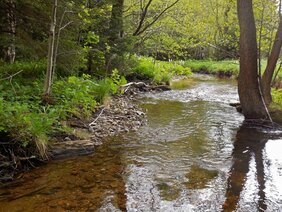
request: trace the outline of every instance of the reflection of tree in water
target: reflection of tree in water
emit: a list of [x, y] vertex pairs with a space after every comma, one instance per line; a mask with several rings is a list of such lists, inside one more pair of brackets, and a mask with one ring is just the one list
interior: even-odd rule
[[226, 198], [225, 202], [223, 206], [224, 211], [234, 211], [238, 205], [242, 191], [245, 185], [247, 175], [250, 169], [250, 163], [253, 156], [255, 160], [255, 164], [256, 174], [258, 185], [258, 194], [257, 194], [259, 198], [257, 203], [258, 211], [266, 210], [267, 206], [265, 202], [265, 179], [264, 162], [263, 153], [265, 146], [266, 142], [268, 141], [267, 134], [261, 132], [254, 128], [250, 128], [244, 125], [243, 124], [237, 133], [236, 140], [234, 144], [233, 155], [233, 164], [230, 170], [230, 175], [228, 179], [228, 182], [226, 194]]

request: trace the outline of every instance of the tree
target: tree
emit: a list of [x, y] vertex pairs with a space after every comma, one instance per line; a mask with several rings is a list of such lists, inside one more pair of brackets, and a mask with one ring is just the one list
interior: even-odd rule
[[8, 47], [7, 54], [10, 63], [14, 63], [15, 62], [16, 52], [15, 44], [16, 28], [16, 19], [14, 11], [15, 11], [15, 3], [13, 0], [9, 0], [8, 3], [9, 6], [7, 10], [7, 14], [8, 26], [10, 38], [10, 42]]
[[153, 0], [149, 0], [145, 6], [144, 3], [142, 0], [140, 0], [140, 5], [141, 9], [139, 21], [137, 27], [133, 33], [133, 36], [137, 36], [143, 33], [149, 28], [157, 22], [167, 11], [176, 5], [179, 1], [179, 0], [174, 1], [173, 3], [167, 6], [158, 13], [153, 16], [153, 19], [145, 24], [145, 22], [149, 9], [150, 5], [152, 4]]
[[124, 49], [121, 47], [123, 35], [123, 16], [124, 4], [124, 0], [113, 0], [112, 7], [110, 22], [109, 29], [109, 38], [110, 52], [107, 57], [106, 66], [106, 70], [108, 71], [118, 67], [119, 62], [118, 64], [117, 62], [113, 60], [118, 57], [116, 56], [118, 55], [122, 57], [124, 54]]
[[240, 71], [238, 81], [238, 88], [239, 96], [244, 116], [248, 119], [268, 119], [268, 114], [267, 109], [264, 104], [262, 96], [260, 92], [258, 77], [257, 53], [256, 30], [254, 15], [253, 10], [252, 0], [237, 0], [237, 6], [239, 22], [240, 30]]
[[58, 0], [54, 0], [53, 5], [52, 15], [51, 19], [49, 35], [48, 51], [47, 62], [47, 67], [45, 79], [44, 92], [44, 97], [47, 98], [50, 96], [51, 92], [52, 80], [54, 72], [54, 67], [55, 49], [55, 42], [56, 30], [57, 10], [58, 4]]
[[5, 61], [10, 63], [14, 63], [16, 56], [16, 48], [15, 44], [16, 40], [16, 2], [13, 0], [3, 0], [2, 4], [0, 7], [0, 17], [1, 15], [0, 24], [0, 28], [3, 28], [0, 30], [0, 34], [4, 34], [6, 35], [2, 37], [3, 41], [2, 41], [4, 45], [2, 47], [4, 55], [4, 59]]
[[269, 56], [268, 59], [266, 68], [262, 78], [262, 85], [264, 98], [267, 105], [271, 103], [272, 102], [271, 89], [271, 84], [272, 80], [275, 70], [277, 62], [278, 61], [282, 45], [282, 24], [281, 5], [281, 0], [280, 0], [279, 13], [279, 24], [278, 29], [276, 33], [275, 41], [274, 42]]

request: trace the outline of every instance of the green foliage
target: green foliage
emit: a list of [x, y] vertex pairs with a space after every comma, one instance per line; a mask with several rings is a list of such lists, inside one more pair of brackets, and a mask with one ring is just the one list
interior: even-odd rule
[[189, 67], [183, 67], [180, 63], [176, 62], [169, 62], [154, 60], [153, 58], [145, 57], [141, 57], [139, 58], [135, 58], [136, 62], [137, 61], [132, 69], [132, 72], [138, 74], [142, 78], [147, 80], [151, 80], [156, 83], [159, 84], [164, 83], [168, 83], [171, 79], [174, 76], [181, 75], [186, 76], [190, 76], [192, 73]]
[[282, 89], [273, 89], [272, 92], [273, 101], [276, 105], [277, 103], [278, 108], [279, 106], [281, 110], [282, 108]]
[[205, 60], [188, 60], [190, 61], [186, 61], [184, 64], [185, 67], [189, 67], [193, 72], [200, 72], [217, 75], [222, 75], [220, 74], [227, 76], [238, 76], [239, 72], [239, 65], [238, 61], [232, 60], [217, 61]]
[[74, 76], [70, 76], [66, 81], [62, 80], [55, 82], [53, 86], [53, 91], [55, 102], [55, 104], [59, 106], [59, 115], [61, 118], [65, 118], [69, 115], [73, 115], [80, 118], [83, 117], [89, 117], [92, 113], [96, 106], [96, 102], [94, 98], [93, 88], [97, 86], [94, 82], [86, 78], [79, 78]]
[[35, 78], [33, 79], [38, 78], [43, 76], [46, 70], [46, 61], [43, 60], [39, 61], [18, 61], [12, 64], [4, 63], [0, 63], [0, 78], [4, 78], [14, 74], [18, 73], [20, 73], [14, 77], [17, 78], [30, 78], [28, 79]]
[[81, 77], [71, 76], [66, 79], [62, 79], [55, 82], [53, 86], [53, 91], [51, 104], [47, 105], [43, 104], [40, 96], [42, 91], [43, 82], [39, 81], [31, 82], [27, 84], [19, 83], [14, 83], [13, 88], [9, 81], [4, 81], [0, 86], [0, 133], [5, 132], [12, 139], [24, 148], [36, 148], [41, 156], [44, 157], [50, 135], [58, 131], [64, 131], [61, 121], [74, 117], [82, 119], [86, 119], [90, 117], [95, 110], [98, 103], [102, 103], [105, 97], [110, 95], [119, 93], [119, 86], [126, 83], [125, 77], [119, 75], [118, 71], [115, 69], [110, 77], [98, 81], [91, 79], [90, 75], [84, 75]]
[[282, 80], [282, 71], [280, 69], [280, 72], [278, 74], [278, 78]]
[[138, 60], [137, 65], [136, 67], [133, 67], [132, 71], [135, 73], [139, 74], [141, 76], [145, 79], [153, 79], [155, 75], [154, 71], [155, 69], [155, 67], [154, 62], [152, 58], [147, 58], [143, 57]]
[[105, 82], [110, 85], [110, 88], [111, 94], [115, 94], [119, 92], [118, 91], [119, 86], [126, 84], [127, 82], [124, 76], [120, 76], [118, 70], [116, 69], [115, 68], [112, 72], [111, 76], [105, 79]]
[[0, 132], [4, 132], [8, 133], [11, 138], [15, 141], [19, 142], [19, 145], [23, 147], [27, 147], [35, 145], [38, 150], [38, 152], [43, 158], [46, 152], [46, 148], [49, 134], [53, 133], [53, 126], [56, 122], [56, 116], [52, 112], [47, 113], [42, 106], [36, 105], [31, 105], [26, 103], [5, 101], [3, 98], [0, 98]]

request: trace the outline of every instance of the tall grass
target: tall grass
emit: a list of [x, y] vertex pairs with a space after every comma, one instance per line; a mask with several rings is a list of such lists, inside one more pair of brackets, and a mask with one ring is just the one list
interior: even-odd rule
[[165, 83], [169, 83], [169, 82], [173, 76], [179, 75], [190, 76], [192, 73], [189, 67], [184, 67], [177, 62], [169, 62], [154, 60], [153, 58], [147, 57], [135, 57], [135, 65], [131, 68], [131, 72], [137, 74], [142, 78], [146, 80], [150, 80], [155, 83], [158, 84]]
[[[190, 68], [193, 72], [199, 73], [203, 73], [217, 75], [221, 75], [226, 76], [228, 77], [233, 76], [237, 77], [239, 74], [239, 61], [237, 60], [225, 60], [221, 61], [203, 60], [187, 60], [189, 61], [185, 61], [183, 66], [186, 67]], [[263, 59], [261, 62], [261, 68], [263, 74], [267, 64], [267, 60]], [[278, 79], [282, 80], [282, 71], [280, 71], [278, 75]], [[278, 65], [277, 68], [278, 70]]]
[[193, 72], [202, 73], [204, 73], [216, 75], [235, 76], [238, 76], [239, 72], [239, 62], [235, 60], [216, 61], [204, 60], [188, 60], [190, 61], [185, 61], [184, 65], [185, 67], [189, 67]]

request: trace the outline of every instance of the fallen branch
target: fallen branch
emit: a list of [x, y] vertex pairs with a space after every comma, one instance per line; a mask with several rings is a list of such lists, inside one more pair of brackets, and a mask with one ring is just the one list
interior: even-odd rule
[[129, 83], [128, 83], [124, 85], [120, 86], [123, 87], [127, 87], [132, 85], [136, 86], [140, 86], [141, 85], [147, 87], [148, 87], [150, 86], [143, 82], [131, 82]]
[[146, 87], [146, 88], [150, 86], [143, 82], [131, 82], [129, 83], [128, 83], [124, 85], [121, 86], [122, 89], [125, 89], [124, 92], [125, 93], [128, 91], [131, 86], [138, 87], [138, 88], [145, 87]]
[[15, 76], [21, 73], [22, 72], [24, 71], [22, 70], [21, 70], [16, 73], [9, 76], [5, 78], [0, 79], [0, 81], [8, 80], [9, 79], [10, 80]]
[[93, 124], [94, 126], [94, 124], [99, 118], [102, 114], [104, 112], [105, 108], [103, 108], [97, 117], [96, 117], [94, 121], [89, 124], [89, 126], [90, 128]]
[[2, 177], [0, 178], [0, 182], [11, 181], [13, 181], [14, 178], [10, 176], [6, 177]]
[[31, 196], [45, 189], [46, 188], [45, 184], [44, 186], [38, 188], [34, 190], [28, 192], [24, 194], [19, 195], [10, 199], [10, 201], [13, 201], [24, 197]]
[[132, 86], [139, 89], [139, 90], [143, 89], [145, 91], [164, 91], [171, 90], [168, 86], [164, 85], [159, 85], [153, 86], [145, 84], [147, 83], [141, 82], [132, 82], [128, 83], [120, 87], [122, 91], [123, 89], [125, 94]]

